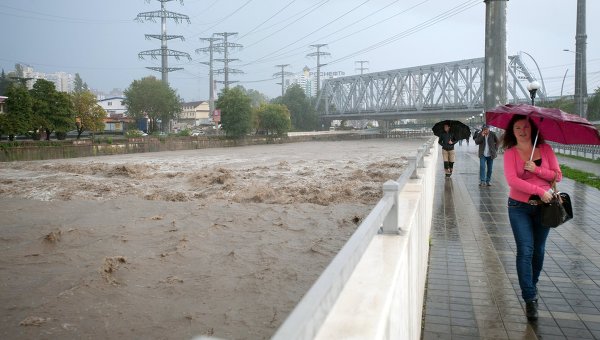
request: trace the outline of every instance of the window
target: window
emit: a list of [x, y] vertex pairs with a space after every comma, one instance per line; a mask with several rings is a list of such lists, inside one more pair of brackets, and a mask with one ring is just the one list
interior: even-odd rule
[[108, 101], [110, 102], [107, 102], [107, 106], [112, 106], [112, 102]]

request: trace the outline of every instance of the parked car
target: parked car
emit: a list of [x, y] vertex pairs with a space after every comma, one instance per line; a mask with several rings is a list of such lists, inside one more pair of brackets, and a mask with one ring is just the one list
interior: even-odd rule
[[199, 136], [207, 134], [204, 132], [206, 131], [199, 130], [201, 131], [193, 131], [191, 134], [191, 136]]

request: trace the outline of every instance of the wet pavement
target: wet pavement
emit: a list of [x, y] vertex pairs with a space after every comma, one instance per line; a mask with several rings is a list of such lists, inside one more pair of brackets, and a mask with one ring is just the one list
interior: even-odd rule
[[[539, 297], [539, 320], [534, 323], [528, 323], [524, 313], [524, 303], [521, 298], [515, 264], [516, 248], [508, 218], [507, 207], [508, 187], [504, 179], [502, 154], [495, 160], [491, 187], [479, 187], [479, 163], [476, 146], [471, 140], [470, 145], [457, 146], [454, 173], [450, 179], [444, 178], [441, 156], [435, 191], [430, 254], [422, 339], [600, 339], [600, 191], [565, 178], [557, 185], [559, 190], [569, 193], [573, 202], [574, 218], [550, 232], [547, 242], [544, 269], [538, 284]], [[576, 169], [576, 164], [565, 163], [570, 159], [561, 156], [560, 161]]]

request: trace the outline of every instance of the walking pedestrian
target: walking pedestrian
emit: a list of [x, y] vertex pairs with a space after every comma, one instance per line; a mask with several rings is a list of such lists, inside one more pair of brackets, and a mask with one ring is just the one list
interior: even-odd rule
[[522, 297], [526, 304], [525, 313], [528, 321], [535, 321], [538, 317], [538, 299], [536, 286], [543, 266], [546, 240], [550, 229], [541, 224], [541, 204], [549, 202], [552, 198], [551, 181], [561, 181], [562, 175], [556, 156], [550, 146], [545, 143], [541, 133], [537, 138], [537, 143], [534, 149], [534, 139], [538, 131], [536, 124], [524, 115], [514, 115], [509, 124], [503, 137], [502, 146], [505, 150], [504, 157], [504, 173], [509, 187], [508, 214], [517, 249], [516, 262], [517, 273]]
[[482, 131], [476, 136], [475, 142], [479, 147], [478, 154], [480, 161], [480, 171], [479, 169], [480, 182], [479, 186], [491, 186], [491, 179], [493, 168], [493, 160], [497, 157], [498, 143], [498, 138], [494, 132], [490, 130], [489, 126], [483, 124]]
[[445, 176], [449, 177], [452, 175], [455, 158], [455, 153], [454, 148], [456, 141], [455, 137], [450, 131], [450, 127], [448, 124], [444, 124], [444, 132], [440, 134], [438, 142], [442, 147], [442, 152], [444, 163]]

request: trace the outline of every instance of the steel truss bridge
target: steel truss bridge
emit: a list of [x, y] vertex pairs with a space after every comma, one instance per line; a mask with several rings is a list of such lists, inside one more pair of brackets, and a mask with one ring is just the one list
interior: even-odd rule
[[[390, 121], [409, 118], [454, 117], [477, 116], [483, 112], [484, 57], [451, 62], [413, 67], [325, 80], [317, 101], [322, 122], [331, 122], [331, 120], [373, 120]], [[519, 55], [508, 57], [509, 61], [507, 69], [507, 102], [529, 102], [530, 96], [526, 85], [536, 79], [528, 69]], [[537, 97], [543, 101], [547, 98], [542, 78], [542, 86], [537, 92]]]

